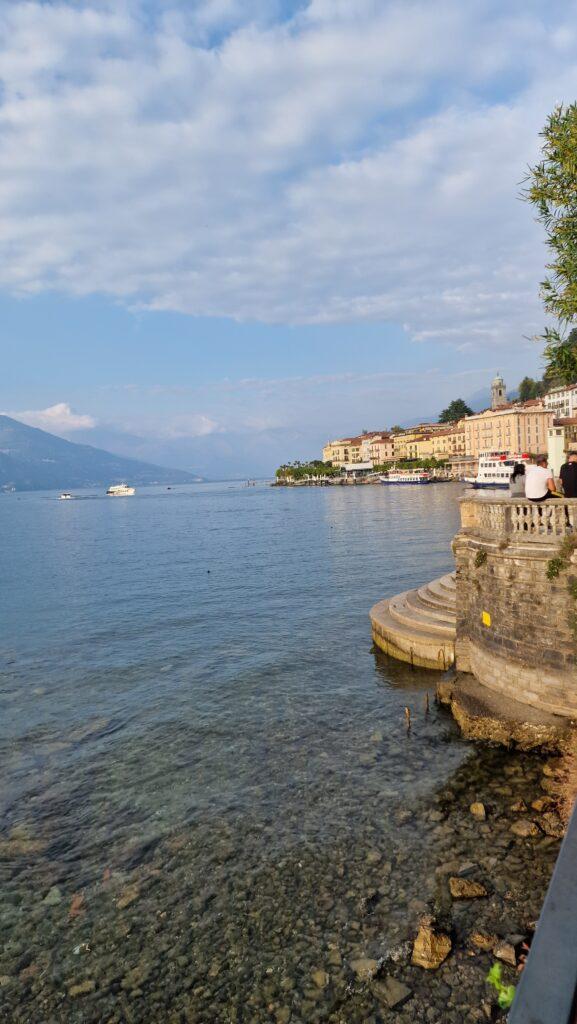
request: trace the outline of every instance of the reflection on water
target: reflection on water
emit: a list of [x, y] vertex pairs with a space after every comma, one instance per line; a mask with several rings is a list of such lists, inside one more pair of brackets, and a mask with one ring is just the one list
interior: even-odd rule
[[[407, 964], [403, 944], [427, 906], [450, 917], [457, 941], [476, 923], [500, 934], [521, 929], [536, 916], [556, 847], [547, 839], [530, 848], [509, 834], [508, 804], [538, 791], [538, 761], [470, 748], [459, 739], [448, 715], [433, 702], [434, 677], [372, 653], [367, 612], [374, 601], [450, 569], [450, 539], [457, 526], [456, 488], [245, 489], [205, 485], [168, 492], [150, 490], [124, 502], [55, 502], [40, 494], [0, 498], [0, 528], [11, 540], [2, 553], [0, 672], [1, 723], [0, 868], [4, 882], [0, 924], [7, 939], [0, 961], [0, 1019], [12, 1022], [140, 1022], [460, 1020], [485, 997], [482, 967], [456, 955], [432, 978]], [[415, 992], [406, 1008], [392, 1015], [370, 985], [359, 983], [349, 963], [361, 957], [384, 958], [393, 951], [393, 972]], [[482, 906], [448, 907], [443, 866], [450, 861], [473, 862], [492, 893]], [[488, 823], [475, 822], [467, 811], [474, 798], [493, 809]], [[534, 882], [528, 894], [522, 883], [530, 860]], [[413, 729], [405, 731], [404, 706], [412, 709]]]

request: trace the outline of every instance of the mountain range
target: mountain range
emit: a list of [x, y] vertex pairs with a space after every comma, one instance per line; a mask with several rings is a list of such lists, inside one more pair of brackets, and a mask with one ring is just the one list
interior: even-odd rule
[[0, 415], [0, 490], [9, 491], [56, 489], [66, 490], [88, 487], [106, 487], [111, 484], [123, 482], [138, 486], [158, 484], [182, 484], [198, 482], [201, 478], [192, 473], [178, 469], [169, 469], [135, 459], [116, 455], [90, 445], [73, 443], [42, 430], [28, 426], [8, 416]]

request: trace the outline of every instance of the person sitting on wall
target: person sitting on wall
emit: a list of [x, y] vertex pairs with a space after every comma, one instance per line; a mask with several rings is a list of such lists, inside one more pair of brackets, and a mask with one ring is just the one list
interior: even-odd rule
[[546, 455], [541, 455], [536, 458], [535, 463], [527, 466], [525, 476], [525, 497], [534, 502], [541, 502], [555, 496], [556, 490], [555, 482], [552, 474], [548, 467], [548, 459]]
[[515, 463], [509, 484], [509, 497], [525, 497], [525, 465], [522, 463]]
[[577, 453], [569, 453], [567, 460], [562, 466], [560, 472], [560, 476], [563, 488], [564, 496], [568, 498], [577, 498]]

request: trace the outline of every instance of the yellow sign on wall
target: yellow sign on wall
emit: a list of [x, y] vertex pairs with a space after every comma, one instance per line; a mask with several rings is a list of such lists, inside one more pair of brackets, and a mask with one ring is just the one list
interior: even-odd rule
[[489, 627], [491, 626], [491, 616], [489, 612], [483, 611], [482, 614], [482, 622], [484, 626]]

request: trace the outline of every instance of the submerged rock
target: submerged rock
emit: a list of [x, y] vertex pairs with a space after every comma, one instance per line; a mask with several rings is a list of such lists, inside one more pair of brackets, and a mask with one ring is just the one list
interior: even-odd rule
[[486, 812], [485, 805], [481, 802], [473, 802], [470, 806], [470, 811], [473, 816], [478, 819], [482, 820], [486, 820]]
[[557, 838], [563, 838], [565, 830], [562, 822], [558, 816], [550, 811], [545, 813], [540, 821], [540, 825], [545, 834]]
[[56, 906], [62, 902], [62, 895], [61, 891], [58, 886], [53, 886], [49, 891], [42, 901], [45, 905], [50, 906]]
[[118, 897], [116, 905], [117, 905], [118, 909], [124, 909], [131, 905], [138, 897], [140, 893], [139, 887], [136, 884], [128, 888]]
[[520, 819], [519, 821], [515, 821], [510, 827], [510, 831], [520, 837], [525, 838], [539, 835], [540, 831], [537, 825], [532, 821], [528, 819]]
[[511, 812], [516, 813], [525, 813], [528, 809], [525, 801], [521, 799], [512, 804], [510, 807]]
[[469, 942], [478, 949], [484, 951], [491, 951], [498, 941], [497, 936], [476, 931], [469, 936]]
[[390, 1009], [397, 1009], [401, 1007], [412, 997], [413, 993], [409, 987], [393, 977], [385, 976], [372, 982], [371, 987], [371, 991], [379, 1001], [383, 1003]]
[[94, 992], [96, 987], [94, 979], [88, 979], [84, 981], [72, 986], [68, 990], [68, 995], [72, 998], [76, 998]]
[[450, 877], [449, 884], [451, 895], [454, 899], [471, 899], [485, 897], [488, 895], [488, 891], [482, 884], [465, 878], [457, 877]]
[[496, 958], [515, 968], [517, 961], [514, 947], [510, 942], [502, 941], [496, 944], [493, 951]]
[[428, 970], [437, 969], [450, 953], [452, 946], [452, 942], [448, 935], [435, 931], [433, 918], [427, 917], [422, 919], [418, 933], [413, 945], [412, 960], [413, 964]]
[[349, 962], [350, 966], [360, 980], [370, 980], [377, 972], [379, 968], [379, 961], [371, 958], [360, 958]]
[[536, 799], [531, 803], [531, 808], [536, 811], [540, 813], [549, 809], [553, 807], [555, 803], [552, 797], [548, 796], [544, 796]]
[[311, 976], [314, 983], [319, 989], [324, 989], [328, 984], [330, 979], [328, 973], [321, 969], [317, 969], [312, 971]]

